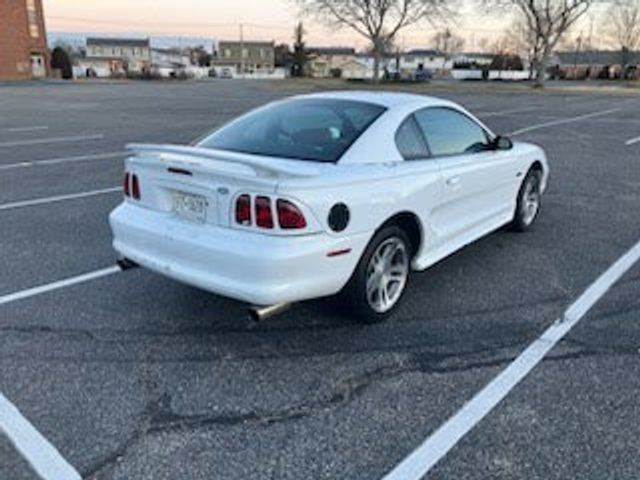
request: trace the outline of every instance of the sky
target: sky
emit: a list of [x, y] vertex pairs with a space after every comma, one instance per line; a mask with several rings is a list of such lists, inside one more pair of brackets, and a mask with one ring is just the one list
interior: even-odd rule
[[[84, 0], [43, 0], [48, 30], [54, 32], [95, 32], [151, 35], [198, 36], [220, 39], [235, 39], [240, 37], [240, 25], [243, 24], [245, 39], [268, 40], [291, 43], [295, 23], [302, 18], [305, 23], [308, 45], [353, 46], [361, 49], [367, 47], [367, 41], [348, 29], [335, 30], [314, 19], [301, 17], [294, 0]], [[401, 32], [397, 42], [404, 47], [428, 47], [437, 27], [426, 24]], [[483, 23], [484, 28], [475, 27], [471, 32], [463, 21], [459, 28], [467, 33], [469, 48], [483, 36], [493, 39], [500, 35], [498, 25], [494, 26]]]
[[[43, 0], [48, 31], [55, 32], [115, 33], [148, 36], [166, 35], [207, 37], [214, 39], [239, 39], [241, 23], [245, 40], [273, 40], [280, 42], [292, 43], [294, 25], [301, 18], [294, 0], [67, 0]], [[505, 15], [493, 16], [464, 8], [453, 29], [465, 39], [465, 51], [478, 50], [484, 42], [491, 44], [501, 37], [503, 28], [508, 25]], [[353, 46], [361, 50], [368, 46], [367, 41], [348, 29], [337, 30], [323, 24], [316, 19], [303, 18], [307, 32], [307, 44], [314, 46]], [[427, 23], [401, 32], [396, 42], [401, 48], [432, 47], [431, 38], [438, 28]]]

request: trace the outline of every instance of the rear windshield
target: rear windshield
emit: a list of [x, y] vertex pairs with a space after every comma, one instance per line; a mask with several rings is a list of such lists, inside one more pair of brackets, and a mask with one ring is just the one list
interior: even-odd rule
[[265, 156], [272, 156], [320, 162], [336, 162], [355, 141], [385, 110], [383, 106], [357, 101], [330, 99], [297, 99], [277, 103], [255, 111], [221, 128], [200, 142], [197, 146]]

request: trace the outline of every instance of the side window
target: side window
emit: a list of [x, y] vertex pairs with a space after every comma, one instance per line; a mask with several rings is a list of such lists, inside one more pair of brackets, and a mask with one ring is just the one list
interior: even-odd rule
[[398, 129], [395, 138], [397, 147], [401, 154], [405, 160], [412, 160], [425, 158], [429, 156], [429, 152], [423, 138], [415, 119], [413, 115], [404, 121]]
[[452, 109], [444, 108], [428, 108], [415, 113], [416, 119], [426, 139], [431, 155], [438, 156], [480, 152], [487, 149], [489, 142], [487, 135], [483, 128], [474, 121], [465, 115]]

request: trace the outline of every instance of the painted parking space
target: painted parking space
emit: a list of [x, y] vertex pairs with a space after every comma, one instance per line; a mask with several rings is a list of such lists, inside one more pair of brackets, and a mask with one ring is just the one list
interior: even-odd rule
[[[640, 225], [631, 212], [638, 201], [631, 184], [638, 181], [624, 141], [633, 136], [624, 126], [614, 134], [601, 131], [604, 125], [618, 124], [627, 111], [593, 116], [589, 114], [623, 107], [613, 99], [591, 99], [562, 112], [555, 97], [536, 109], [520, 111], [513, 101], [493, 97], [480, 106], [492, 128], [502, 132], [539, 126], [521, 134], [522, 139], [543, 144], [553, 158], [554, 177], [539, 225], [528, 235], [499, 231], [416, 277], [397, 321], [364, 328], [343, 317], [329, 300], [296, 305], [289, 313], [258, 326], [247, 320], [244, 306], [138, 270], [72, 284], [6, 303], [0, 307], [0, 364], [7, 377], [0, 378], [0, 389], [85, 478], [150, 478], [204, 475], [215, 478], [380, 478], [471, 399], [564, 311], [569, 304], [636, 241]], [[1, 277], [1, 295], [11, 295], [102, 269], [113, 261], [106, 215], [120, 199], [115, 191], [114, 198], [94, 197], [4, 211], [0, 219], [13, 228], [0, 239], [8, 274]], [[515, 412], [510, 396], [459, 444], [466, 449], [468, 439], [517, 438], [526, 421], [492, 423], [506, 408]], [[71, 166], [63, 164], [12, 172], [11, 185], [28, 172], [41, 178], [20, 198], [35, 199], [49, 177], [67, 193], [80, 192], [72, 177], [57, 174]], [[537, 367], [522, 385], [557, 391], [562, 369], [537, 376]], [[96, 181], [120, 176], [120, 166], [102, 170], [102, 160], [81, 162], [78, 172], [97, 170]], [[32, 147], [33, 159], [72, 157], [62, 145]], [[441, 472], [465, 472], [465, 461], [453, 453], [440, 464]], [[0, 477], [21, 478], [22, 462], [0, 462]], [[490, 466], [514, 460], [504, 448], [496, 448]], [[607, 154], [616, 158], [620, 168], [614, 172], [600, 160]], [[542, 397], [539, 418], [549, 418], [552, 406]], [[619, 308], [633, 308], [633, 302], [623, 295]], [[540, 126], [548, 122], [586, 116], [576, 121]], [[257, 104], [272, 94], [264, 90], [253, 102]], [[167, 445], [172, 445], [171, 462], [164, 461]], [[539, 475], [534, 464], [522, 476]], [[580, 392], [584, 381], [569, 385]], [[193, 125], [178, 134], [188, 137]], [[575, 140], [558, 142], [559, 134]], [[123, 148], [114, 142], [108, 152]]]

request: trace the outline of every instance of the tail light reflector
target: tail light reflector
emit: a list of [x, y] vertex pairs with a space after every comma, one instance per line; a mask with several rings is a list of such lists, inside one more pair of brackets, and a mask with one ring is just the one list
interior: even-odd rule
[[124, 186], [123, 191], [124, 189], [124, 194], [126, 197], [130, 197], [131, 192], [130, 191], [130, 174], [127, 172], [126, 171], [124, 178]]
[[134, 199], [139, 200], [140, 200], [141, 196], [141, 194], [139, 182], [138, 178], [136, 174], [132, 174], [132, 179], [131, 194]]
[[258, 227], [269, 229], [272, 229], [274, 226], [273, 218], [271, 210], [271, 201], [269, 197], [259, 196], [255, 199], [256, 215], [256, 223]]
[[280, 228], [285, 229], [303, 229], [307, 227], [306, 219], [298, 207], [289, 201], [281, 199], [277, 199], [277, 211]]
[[235, 219], [238, 224], [246, 226], [251, 226], [251, 198], [248, 194], [243, 194], [237, 198], [236, 202], [235, 215]]

